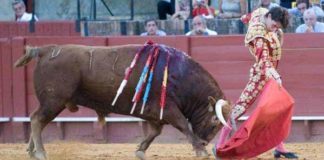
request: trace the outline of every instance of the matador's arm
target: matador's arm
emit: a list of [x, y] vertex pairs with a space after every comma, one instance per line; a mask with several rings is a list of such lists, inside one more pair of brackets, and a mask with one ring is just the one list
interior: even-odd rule
[[269, 52], [270, 52], [268, 47], [267, 40], [264, 40], [266, 39], [259, 37], [261, 38], [257, 38], [253, 41], [252, 41], [255, 48], [255, 54], [258, 65], [259, 64], [261, 71], [260, 71], [262, 75], [266, 75], [267, 78], [274, 78], [280, 86], [282, 83], [279, 73], [276, 70], [271, 61], [271, 58]]

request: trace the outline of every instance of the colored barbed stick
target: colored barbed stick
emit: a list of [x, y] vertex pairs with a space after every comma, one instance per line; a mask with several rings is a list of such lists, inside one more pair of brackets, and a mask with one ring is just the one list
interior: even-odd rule
[[167, 61], [165, 65], [163, 80], [162, 86], [161, 88], [161, 92], [160, 107], [161, 107], [160, 112], [160, 118], [162, 121], [164, 108], [165, 107], [166, 91], [167, 87], [168, 71], [168, 67], [170, 56], [169, 52], [166, 53], [168, 53], [167, 56]]
[[149, 67], [151, 62], [153, 53], [155, 49], [155, 46], [154, 48], [150, 49], [148, 58], [147, 59], [145, 65], [143, 69], [139, 80], [137, 84], [135, 89], [135, 93], [132, 99], [132, 102], [134, 102], [136, 98], [137, 94], [139, 91], [141, 87], [147, 76], [148, 70], [149, 72]]
[[143, 98], [143, 103], [141, 108], [141, 112], [139, 113], [143, 114], [145, 106], [147, 102], [149, 93], [150, 90], [153, 77], [153, 73], [155, 68], [156, 63], [157, 63], [159, 52], [159, 48], [155, 49], [155, 50], [153, 58], [153, 63], [150, 69], [150, 73], [147, 85], [146, 86], [145, 92]]
[[132, 102], [134, 102], [131, 110], [130, 114], [133, 114], [134, 111], [138, 101], [139, 101], [143, 88], [146, 82], [149, 69], [150, 66], [152, 62], [154, 51], [156, 47], [155, 47], [152, 49], [154, 50], [149, 52], [149, 56], [144, 67], [140, 77], [140, 79], [137, 84], [135, 91], [135, 93], [133, 97]]
[[118, 98], [122, 92], [127, 83], [130, 76], [134, 67], [136, 64], [138, 60], [140, 55], [143, 51], [148, 45], [152, 45], [152, 42], [150, 41], [148, 42], [146, 42], [144, 46], [135, 54], [135, 56], [132, 61], [130, 65], [127, 70], [127, 73], [125, 75], [123, 80], [118, 89], [115, 97], [111, 105], [114, 106]]

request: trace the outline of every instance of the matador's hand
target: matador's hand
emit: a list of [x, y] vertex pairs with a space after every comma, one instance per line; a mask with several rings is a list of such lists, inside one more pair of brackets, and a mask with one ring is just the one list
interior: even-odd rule
[[282, 81], [280, 77], [276, 79], [275, 79], [279, 86], [280, 87], [282, 87]]
[[268, 68], [266, 71], [266, 75], [268, 78], [272, 78], [276, 80], [276, 81], [279, 85], [281, 88], [282, 84], [282, 81], [278, 72], [273, 68]]

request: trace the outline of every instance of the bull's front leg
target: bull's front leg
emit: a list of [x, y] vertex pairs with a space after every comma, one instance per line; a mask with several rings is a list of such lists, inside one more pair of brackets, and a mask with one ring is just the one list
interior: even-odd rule
[[196, 152], [196, 156], [199, 157], [208, 157], [208, 153], [205, 146], [208, 145], [208, 142], [201, 139], [193, 133], [193, 132], [190, 126], [189, 127], [189, 123], [185, 117], [182, 113], [177, 107], [173, 106], [172, 106], [167, 109], [166, 108], [166, 113], [164, 119], [168, 121], [170, 124], [176, 128], [181, 132], [186, 135], [190, 143], [192, 143], [192, 145], [194, 149]]
[[139, 147], [136, 152], [136, 157], [137, 157], [142, 160], [146, 159], [145, 158], [145, 152], [150, 145], [153, 140], [161, 133], [163, 126], [162, 124], [151, 122], [147, 121], [148, 125], [148, 133], [146, 137], [141, 143], [139, 146]]
[[34, 142], [32, 136], [33, 135], [30, 135], [30, 139], [29, 139], [27, 151], [30, 157], [33, 157], [34, 151]]

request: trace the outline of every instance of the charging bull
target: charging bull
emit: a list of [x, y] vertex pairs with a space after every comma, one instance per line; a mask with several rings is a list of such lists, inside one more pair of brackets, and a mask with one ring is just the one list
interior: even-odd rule
[[[96, 111], [99, 121], [103, 122], [106, 115], [112, 113], [135, 116], [144, 119], [148, 123], [150, 131], [147, 136], [140, 144], [138, 149], [135, 154], [138, 158], [142, 159], [146, 158], [144, 154], [153, 140], [160, 134], [162, 129], [165, 124], [171, 125], [187, 136], [195, 151], [197, 156], [204, 157], [208, 156], [205, 146], [211, 141], [222, 126], [226, 124], [224, 119], [227, 119], [231, 108], [229, 102], [225, 100], [224, 95], [219, 86], [210, 74], [191, 58], [184, 53], [168, 46], [160, 45], [128, 45], [109, 47], [99, 47], [76, 45], [49, 45], [40, 47], [26, 47], [26, 53], [14, 63], [16, 67], [25, 66], [32, 58], [37, 58], [37, 64], [34, 71], [34, 87], [36, 95], [40, 105], [31, 115], [31, 134], [27, 151], [31, 157], [42, 160], [46, 158], [46, 153], [42, 142], [41, 133], [45, 126], [61, 113], [66, 108], [73, 112], [78, 110], [78, 105], [85, 106]], [[134, 94], [136, 85], [143, 69], [152, 47], [158, 47], [160, 53], [154, 71], [154, 75], [147, 105], [142, 115], [140, 108], [135, 108], [131, 115], [130, 112], [132, 105], [132, 98]], [[112, 102], [121, 83], [135, 55], [142, 47], [141, 53], [124, 90], [113, 107]], [[164, 69], [167, 59], [169, 55], [168, 66], [168, 79], [165, 101], [164, 117], [160, 120], [160, 101], [161, 87]]]

